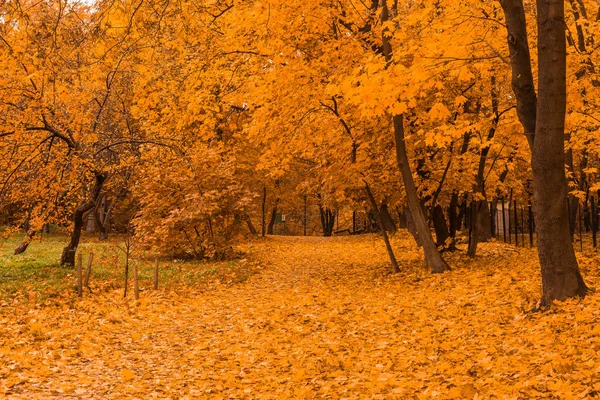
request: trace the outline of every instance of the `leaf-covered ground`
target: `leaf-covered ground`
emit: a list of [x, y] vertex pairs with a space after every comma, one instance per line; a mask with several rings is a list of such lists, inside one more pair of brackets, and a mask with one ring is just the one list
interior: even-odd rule
[[[247, 245], [248, 260], [257, 272], [240, 283], [220, 283], [192, 288], [172, 286], [158, 291], [143, 290], [140, 301], [122, 300], [122, 289], [110, 288], [77, 300], [71, 292], [44, 303], [3, 300], [0, 318], [0, 393], [11, 398], [325, 398], [573, 398], [600, 397], [600, 303], [595, 293], [582, 301], [559, 303], [546, 313], [528, 313], [539, 293], [539, 273], [534, 251], [492, 243], [482, 245], [478, 258], [468, 262], [460, 255], [449, 256], [453, 271], [435, 277], [423, 270], [419, 255], [411, 240], [400, 235], [393, 242], [403, 271], [390, 276], [383, 242], [377, 237], [301, 238], [273, 237]], [[598, 261], [590, 254], [579, 259], [586, 281], [592, 286], [598, 285]]]

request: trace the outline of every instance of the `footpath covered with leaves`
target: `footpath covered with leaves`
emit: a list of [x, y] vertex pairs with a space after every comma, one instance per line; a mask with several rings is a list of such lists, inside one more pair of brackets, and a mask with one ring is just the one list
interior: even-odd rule
[[[411, 239], [399, 235], [392, 241], [403, 271], [390, 275], [383, 243], [377, 236], [325, 238], [272, 237], [246, 245], [247, 262], [256, 265], [254, 274], [242, 283], [214, 285], [192, 289], [143, 290], [140, 300], [122, 299], [122, 289], [107, 289], [77, 300], [73, 292], [43, 304], [3, 301], [0, 317], [0, 393], [9, 398], [365, 398], [580, 398], [600, 396], [600, 332], [598, 295], [593, 293], [583, 300], [558, 303], [545, 313], [529, 313], [539, 294], [539, 272], [534, 250], [518, 249], [494, 243], [484, 244], [477, 259], [467, 262], [459, 255], [448, 256], [454, 270], [440, 275], [431, 275], [423, 268], [420, 254]], [[597, 258], [580, 256], [581, 269], [592, 288], [598, 283]]]

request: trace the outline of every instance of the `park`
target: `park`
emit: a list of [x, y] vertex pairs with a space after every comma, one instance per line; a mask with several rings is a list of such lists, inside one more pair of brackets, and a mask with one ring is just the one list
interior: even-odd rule
[[199, 398], [568, 399], [600, 397], [600, 319], [598, 242], [600, 195], [600, 74], [600, 8], [595, 0], [301, 1], [267, 0], [0, 0], [0, 396], [12, 399], [81, 398], [195, 399]]

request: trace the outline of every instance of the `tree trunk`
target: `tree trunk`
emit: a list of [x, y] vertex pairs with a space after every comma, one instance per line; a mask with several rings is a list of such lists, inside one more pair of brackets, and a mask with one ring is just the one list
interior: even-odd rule
[[377, 203], [367, 182], [364, 181], [365, 185], [365, 189], [371, 204], [378, 218], [381, 227], [381, 231], [386, 247], [387, 252], [391, 262], [394, 274], [400, 272], [400, 270], [392, 248], [389, 239], [385, 225], [383, 220], [382, 215], [378, 207], [377, 208]]
[[84, 224], [84, 217], [86, 213], [93, 209], [99, 196], [106, 178], [105, 174], [97, 173], [95, 175], [95, 182], [90, 199], [76, 208], [73, 215], [73, 230], [71, 234], [71, 238], [69, 243], [63, 250], [61, 257], [61, 265], [66, 265], [75, 266], [75, 254], [80, 241], [81, 234], [81, 230]]
[[448, 213], [449, 225], [449, 233], [452, 238], [456, 238], [456, 234], [458, 229], [458, 214], [457, 210], [458, 206], [458, 192], [453, 190], [451, 197]]
[[414, 239], [417, 244], [418, 248], [423, 246], [422, 242], [419, 237], [412, 215], [407, 205], [404, 208], [404, 214], [406, 218], [407, 229]]
[[108, 239], [108, 230], [110, 215], [109, 216], [110, 205], [107, 210], [107, 200], [106, 195], [104, 195], [97, 206], [94, 213], [95, 225], [99, 233], [99, 240], [103, 241]]
[[30, 230], [32, 229], [28, 230], [24, 238], [20, 244], [14, 249], [14, 255], [16, 255], [24, 253], [33, 239], [37, 232], [36, 230]]
[[328, 208], [324, 209], [320, 206], [319, 208], [320, 212], [320, 216], [323, 234], [326, 238], [332, 236], [333, 232], [336, 214]]
[[424, 249], [425, 258], [433, 273], [441, 273], [450, 269], [448, 265], [442, 257], [434, 241], [423, 213], [412, 174], [408, 160], [404, 138], [403, 115], [396, 115], [393, 117], [395, 136], [397, 161], [402, 177], [410, 211], [414, 223], [419, 237]]
[[438, 204], [436, 204], [431, 212], [431, 216], [436, 236], [436, 244], [438, 247], [442, 247], [446, 245], [447, 240], [450, 236], [450, 235], [442, 206]]
[[501, 6], [504, 12], [508, 34], [507, 40], [510, 54], [510, 61], [512, 73], [512, 87], [516, 96], [517, 108], [517, 116], [523, 127], [530, 148], [533, 148], [534, 138], [534, 134], [536, 127], [536, 110], [537, 102], [531, 65], [530, 53], [527, 38], [527, 30], [525, 13], [523, 5], [523, 0], [500, 0]]
[[467, 202], [466, 198], [467, 194], [465, 194], [465, 196], [460, 204], [459, 211], [457, 219], [457, 228], [458, 230], [462, 230], [462, 228], [468, 228], [467, 217]]
[[[431, 269], [431, 273], [441, 273], [451, 268], [448, 265], [441, 256], [440, 252], [434, 242], [421, 207], [409, 162], [405, 142], [404, 135], [403, 114], [393, 115], [393, 120], [397, 161], [402, 177], [410, 211], [420, 239], [423, 245], [425, 259]], [[392, 48], [388, 30], [384, 29], [382, 33], [382, 40], [385, 59], [389, 63], [393, 62], [392, 53]], [[381, 0], [381, 21], [383, 25], [390, 20], [389, 12], [386, 0]]]
[[487, 200], [474, 200], [471, 204], [471, 215], [470, 219], [471, 227], [471, 231], [469, 237], [469, 243], [467, 253], [468, 256], [473, 257], [476, 255], [477, 243], [489, 240], [491, 233], [491, 225], [490, 227], [491, 219]]
[[272, 235], [274, 231], [274, 225], [276, 221], [277, 212], [277, 208], [279, 200], [280, 199], [276, 199], [275, 205], [272, 209], [271, 216], [269, 221], [267, 230], [267, 234]]
[[532, 155], [532, 168], [534, 180], [534, 207], [538, 238], [538, 253], [540, 261], [542, 277], [542, 292], [541, 306], [547, 305], [554, 299], [563, 300], [569, 297], [585, 296], [588, 291], [579, 270], [570, 235], [567, 205], [567, 180], [565, 174], [564, 128], [566, 107], [566, 48], [564, 10], [564, 2], [560, 0], [538, 0], [538, 65], [540, 65], [538, 81], [539, 94], [534, 145]]
[[243, 217], [245, 220], [249, 229], [250, 233], [253, 235], [258, 236], [258, 233], [251, 220], [250, 216], [246, 213], [245, 213]]
[[394, 233], [398, 230], [395, 223], [389, 211], [387, 204], [387, 202], [383, 201], [379, 210], [379, 211], [381, 215], [381, 220], [382, 228], [384, 228], [387, 232]]

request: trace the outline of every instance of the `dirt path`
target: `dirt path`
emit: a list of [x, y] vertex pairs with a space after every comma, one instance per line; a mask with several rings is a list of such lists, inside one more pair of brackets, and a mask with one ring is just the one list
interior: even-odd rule
[[[5, 395], [12, 398], [315, 398], [405, 398], [417, 395], [426, 398], [456, 398], [489, 397], [502, 387], [506, 396], [519, 399], [547, 389], [547, 383], [556, 377], [541, 368], [563, 353], [562, 347], [556, 347], [555, 337], [535, 337], [520, 311], [524, 300], [535, 295], [535, 266], [508, 269], [507, 256], [495, 244], [483, 248], [484, 258], [440, 276], [432, 276], [420, 268], [420, 256], [410, 240], [396, 238], [394, 244], [404, 272], [391, 276], [382, 241], [374, 237], [316, 238], [275, 237], [251, 246], [252, 259], [260, 261], [261, 270], [244, 283], [196, 293], [144, 292], [141, 302], [123, 301], [117, 292], [76, 301], [70, 307], [33, 309], [16, 323], [8, 322], [1, 332], [7, 338], [1, 354], [9, 362], [0, 376]], [[513, 257], [512, 262], [524, 263], [532, 255], [525, 251]], [[542, 318], [543, 330], [552, 326], [552, 320], [535, 316], [526, 318]], [[569, 336], [562, 338], [565, 347], [571, 340]]]

